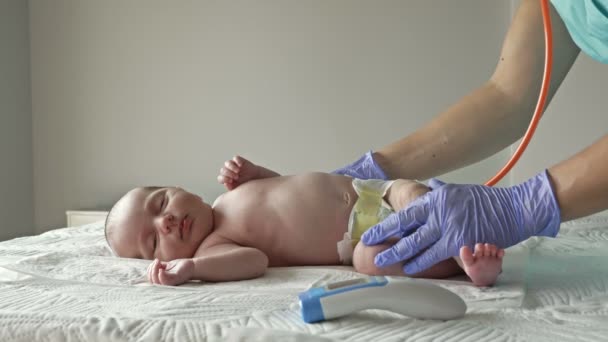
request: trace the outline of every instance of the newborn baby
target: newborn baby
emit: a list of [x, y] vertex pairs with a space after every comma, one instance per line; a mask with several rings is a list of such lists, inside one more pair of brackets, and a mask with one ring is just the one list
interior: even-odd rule
[[200, 197], [177, 187], [142, 187], [131, 190], [115, 204], [108, 215], [105, 227], [108, 244], [115, 254], [122, 257], [154, 260], [148, 268], [149, 281], [155, 284], [178, 285], [191, 280], [214, 281], [232, 281], [260, 277], [269, 266], [331, 265], [352, 264], [358, 272], [373, 275], [392, 275], [431, 278], [443, 278], [465, 272], [476, 286], [485, 286], [493, 284], [501, 270], [503, 250], [488, 244], [476, 244], [474, 253], [468, 246], [461, 249], [460, 258], [448, 259], [419, 274], [403, 274], [403, 263], [381, 268], [374, 266], [374, 256], [391, 247], [396, 240], [374, 246], [366, 246], [358, 241], [364, 231], [382, 220], [394, 211], [405, 207], [417, 197], [430, 190], [423, 184], [407, 180], [384, 181], [354, 179], [346, 176], [324, 173], [308, 173], [284, 177], [238, 156], [226, 162], [217, 179], [230, 191], [219, 196], [211, 206]]

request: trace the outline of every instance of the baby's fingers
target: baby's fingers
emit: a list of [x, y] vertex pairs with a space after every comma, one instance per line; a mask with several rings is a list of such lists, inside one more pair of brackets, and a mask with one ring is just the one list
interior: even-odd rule
[[246, 163], [251, 163], [250, 161], [238, 155], [234, 157], [233, 157], [232, 161], [234, 161], [239, 168], [243, 166]]
[[217, 179], [219, 183], [224, 185], [228, 190], [232, 190], [237, 187], [237, 183], [234, 179], [223, 176], [218, 176]]
[[222, 176], [229, 179], [234, 180], [238, 179], [239, 175], [233, 171], [223, 167], [223, 168], [220, 169], [220, 176]]
[[235, 180], [232, 178], [227, 176], [221, 175], [220, 174], [217, 178], [218, 182], [221, 184], [229, 184], [234, 182]]
[[235, 160], [229, 160], [224, 163], [224, 168], [229, 170], [237, 174], [240, 172], [240, 165], [237, 164]]
[[176, 275], [169, 272], [163, 269], [159, 269], [158, 273], [159, 283], [159, 284], [171, 286], [176, 285], [175, 279]]
[[148, 277], [151, 283], [155, 284], [159, 284], [158, 273], [161, 268], [161, 264], [159, 260], [157, 259], [156, 258], [148, 268]]

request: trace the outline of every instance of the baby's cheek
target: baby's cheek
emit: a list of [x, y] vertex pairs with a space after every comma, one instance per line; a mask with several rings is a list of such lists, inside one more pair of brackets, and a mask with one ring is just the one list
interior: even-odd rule
[[164, 246], [163, 245], [162, 261], [164, 261], [168, 262], [180, 258], [180, 250], [173, 244], [169, 243]]
[[167, 253], [170, 258], [169, 261], [179, 259], [192, 258], [197, 250], [198, 246], [194, 247], [188, 244], [182, 244], [184, 245], [176, 246], [174, 245], [170, 247], [169, 253]]

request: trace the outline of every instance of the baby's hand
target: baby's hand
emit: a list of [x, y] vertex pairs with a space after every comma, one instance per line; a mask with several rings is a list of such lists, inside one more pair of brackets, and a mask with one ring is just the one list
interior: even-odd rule
[[240, 156], [236, 156], [233, 158], [225, 162], [223, 167], [220, 170], [220, 174], [217, 178], [219, 183], [223, 184], [228, 190], [232, 190], [242, 184], [257, 178], [259, 174], [258, 166]]
[[194, 271], [194, 261], [191, 259], [179, 259], [168, 262], [163, 262], [157, 259], [155, 259], [148, 267], [148, 278], [151, 283], [156, 284], [173, 286], [182, 284], [188, 281], [192, 278]]

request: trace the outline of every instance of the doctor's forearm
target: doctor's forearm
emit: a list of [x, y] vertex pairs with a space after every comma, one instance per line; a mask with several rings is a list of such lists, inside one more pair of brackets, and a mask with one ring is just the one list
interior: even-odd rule
[[[374, 158], [390, 178], [402, 178], [425, 179], [474, 163], [494, 154], [515, 141], [523, 135], [532, 116], [538, 96], [544, 68], [544, 34], [541, 11], [538, 0], [523, 0], [513, 20], [505, 39], [495, 72], [487, 83], [475, 90], [442, 113], [430, 123], [416, 132], [377, 151]], [[572, 40], [563, 22], [555, 10], [551, 8], [554, 52], [551, 82], [547, 101], [547, 105], [568, 73], [578, 54], [579, 50]]]
[[560, 206], [562, 221], [566, 221], [608, 209], [608, 134], [600, 139], [590, 146], [572, 157], [550, 168], [549, 172], [557, 200]]
[[523, 134], [528, 116], [520, 120], [522, 110], [519, 105], [511, 101], [495, 84], [490, 81], [462, 99], [424, 127], [404, 138], [377, 151], [374, 158], [390, 178], [427, 179], [481, 160], [508, 146]]

